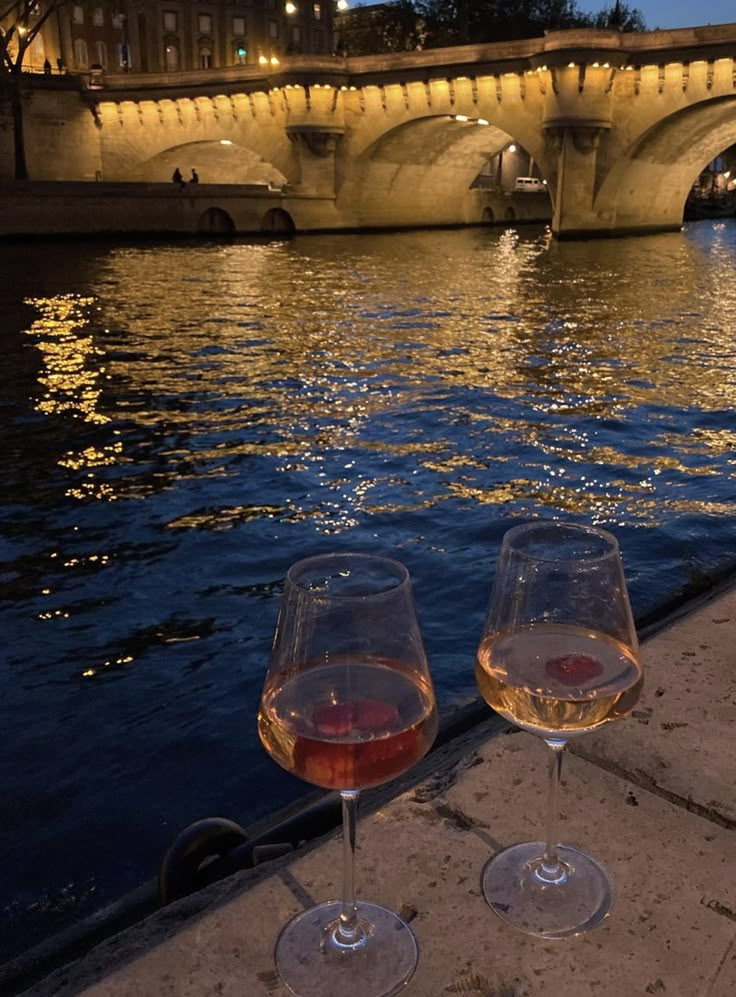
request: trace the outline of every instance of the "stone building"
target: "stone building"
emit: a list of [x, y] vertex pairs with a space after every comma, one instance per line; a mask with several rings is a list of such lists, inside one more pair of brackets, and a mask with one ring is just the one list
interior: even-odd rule
[[29, 52], [25, 65], [30, 71], [41, 72], [48, 57], [54, 71], [84, 72], [97, 65], [109, 73], [127, 72], [171, 72], [241, 65], [266, 64], [283, 56], [301, 53], [329, 53], [333, 52], [335, 0], [98, 0], [66, 3], [53, 15]]

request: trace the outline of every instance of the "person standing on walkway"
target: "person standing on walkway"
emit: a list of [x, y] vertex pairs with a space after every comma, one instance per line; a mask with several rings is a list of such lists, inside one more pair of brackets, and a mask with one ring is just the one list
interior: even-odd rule
[[178, 185], [183, 188], [184, 184], [184, 179], [182, 174], [180, 170], [177, 166], [172, 175], [171, 180]]
[[196, 168], [192, 168], [191, 173], [191, 178], [189, 182], [195, 184], [199, 182], [199, 177], [195, 169]]

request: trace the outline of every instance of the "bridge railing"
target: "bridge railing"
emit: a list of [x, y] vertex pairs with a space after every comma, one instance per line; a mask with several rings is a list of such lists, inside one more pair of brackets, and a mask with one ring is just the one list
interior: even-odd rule
[[163, 73], [104, 74], [99, 83], [101, 89], [111, 95], [124, 93], [131, 95], [164, 91], [177, 95], [216, 93], [218, 86], [231, 93], [235, 87], [248, 91], [274, 88], [296, 79], [306, 82], [333, 82], [340, 85], [404, 81], [462, 74], [521, 72], [545, 63], [560, 64], [610, 59], [612, 64], [635, 66], [736, 57], [736, 23], [634, 33], [594, 29], [578, 29], [548, 32], [541, 38], [448, 47], [401, 53], [348, 57], [333, 55], [296, 55], [282, 58], [277, 66], [241, 66]]

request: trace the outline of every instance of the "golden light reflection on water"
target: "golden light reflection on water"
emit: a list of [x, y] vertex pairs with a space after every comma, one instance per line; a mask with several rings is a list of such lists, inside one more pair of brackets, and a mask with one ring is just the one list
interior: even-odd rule
[[98, 448], [90, 446], [78, 451], [68, 451], [63, 458], [59, 461], [59, 465], [74, 470], [80, 470], [91, 467], [111, 466], [117, 463], [123, 451], [122, 441], [117, 441], [111, 444]]
[[219, 508], [216, 512], [204, 513], [194, 513], [182, 516], [169, 522], [167, 526], [174, 529], [205, 528], [211, 530], [226, 530], [255, 519], [281, 517], [285, 512], [285, 508], [278, 506], [239, 506], [228, 508]]
[[[100, 411], [101, 381], [108, 376], [104, 365], [105, 349], [95, 344], [93, 334], [83, 332], [90, 325], [89, 312], [95, 302], [94, 298], [68, 294], [61, 294], [51, 297], [25, 299], [41, 314], [26, 331], [42, 356], [43, 366], [37, 377], [41, 393], [35, 401], [36, 410], [47, 416], [67, 416], [98, 427], [110, 423], [110, 416]], [[72, 485], [66, 491], [67, 496], [79, 499], [113, 500], [116, 496], [111, 486], [95, 479], [94, 469], [114, 465], [119, 461], [123, 448], [122, 441], [116, 440], [101, 447], [88, 445], [78, 450], [69, 449], [58, 462], [59, 467], [86, 473], [87, 478]]]
[[[224, 502], [172, 517], [170, 528], [226, 529], [257, 519], [290, 522], [313, 520], [324, 533], [348, 530], [369, 516], [408, 512], [455, 499], [496, 506], [528, 501], [595, 518], [616, 513], [630, 521], [659, 519], [648, 499], [670, 481], [669, 507], [681, 511], [671, 481], [721, 476], [736, 443], [736, 433], [722, 426], [693, 426], [690, 433], [672, 432], [667, 413], [684, 409], [705, 413], [730, 410], [736, 402], [736, 369], [730, 331], [736, 319], [736, 295], [694, 244], [679, 236], [601, 244], [562, 244], [510, 230], [473, 236], [432, 233], [348, 241], [330, 238], [202, 250], [122, 249], [110, 255], [104, 277], [115, 293], [102, 301], [100, 321], [117, 332], [123, 351], [106, 358], [85, 331], [91, 299], [48, 299], [37, 303], [42, 314], [32, 331], [54, 376], [44, 375], [43, 411], [72, 412], [91, 421], [109, 418], [99, 407], [101, 376], [126, 384], [117, 412], [150, 434], [163, 429], [171, 445], [159, 451], [166, 465], [155, 476], [132, 473], [103, 480], [94, 473], [123, 463], [123, 441], [112, 439], [65, 453], [60, 465], [81, 474], [68, 493], [81, 499], [144, 498], [175, 480], [237, 477], [240, 461], [267, 460], [285, 484], [247, 502]], [[692, 511], [709, 513], [719, 506], [694, 493]], [[707, 300], [707, 317], [696, 310]]]
[[109, 418], [96, 411], [101, 391], [99, 381], [105, 369], [90, 363], [103, 356], [105, 351], [95, 346], [92, 335], [85, 335], [81, 332], [89, 323], [86, 311], [94, 302], [93, 298], [69, 294], [46, 298], [30, 298], [25, 301], [41, 313], [27, 331], [43, 357], [44, 369], [39, 373], [38, 381], [44, 393], [36, 400], [36, 410], [48, 415], [67, 414], [91, 423], [105, 424]]
[[99, 677], [112, 670], [120, 669], [129, 665], [135, 660], [133, 656], [129, 655], [125, 655], [105, 660], [100, 665], [87, 667], [81, 673], [81, 678], [90, 679]]

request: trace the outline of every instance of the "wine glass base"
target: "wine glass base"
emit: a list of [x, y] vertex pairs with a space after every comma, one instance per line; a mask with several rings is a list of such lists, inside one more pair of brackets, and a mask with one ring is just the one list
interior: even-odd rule
[[337, 945], [332, 937], [343, 905], [338, 901], [330, 901], [312, 908], [298, 915], [283, 928], [276, 943], [275, 961], [281, 980], [291, 994], [302, 997], [391, 997], [401, 991], [413, 974], [418, 960], [418, 947], [411, 929], [397, 914], [376, 904], [358, 901], [356, 905], [358, 916], [364, 931], [363, 942], [355, 947]]
[[599, 924], [610, 912], [613, 902], [613, 886], [607, 871], [593, 858], [571, 846], [559, 845], [557, 854], [565, 872], [558, 882], [545, 881], [538, 873], [545, 847], [544, 842], [526, 842], [511, 846], [499, 852], [490, 859], [482, 872], [482, 887], [487, 902], [497, 915], [512, 926], [528, 934], [553, 939], [559, 939], [587, 932]]

